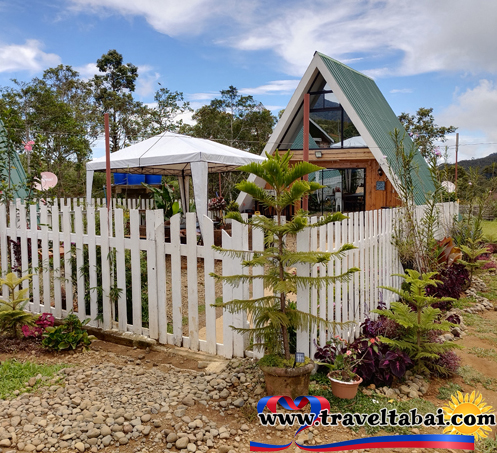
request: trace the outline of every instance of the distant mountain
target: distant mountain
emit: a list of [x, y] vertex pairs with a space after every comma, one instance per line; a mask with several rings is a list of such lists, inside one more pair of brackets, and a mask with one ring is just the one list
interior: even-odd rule
[[467, 160], [463, 160], [458, 162], [458, 166], [462, 167], [466, 170], [470, 168], [479, 168], [480, 171], [486, 167], [495, 163], [497, 168], [497, 153], [493, 153], [485, 157], [475, 159]]

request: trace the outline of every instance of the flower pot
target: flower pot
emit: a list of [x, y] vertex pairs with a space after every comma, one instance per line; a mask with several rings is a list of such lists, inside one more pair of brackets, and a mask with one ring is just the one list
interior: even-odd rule
[[310, 378], [311, 373], [314, 368], [314, 362], [311, 362], [303, 367], [289, 368], [268, 367], [262, 366], [261, 369], [265, 375], [266, 392], [268, 396], [289, 396], [294, 399], [300, 396], [304, 396], [308, 395]]
[[339, 398], [346, 399], [353, 399], [356, 395], [358, 390], [358, 386], [362, 383], [363, 379], [358, 376], [355, 377], [358, 379], [351, 382], [344, 382], [332, 377], [328, 373], [327, 377], [331, 382], [331, 386], [333, 395]]

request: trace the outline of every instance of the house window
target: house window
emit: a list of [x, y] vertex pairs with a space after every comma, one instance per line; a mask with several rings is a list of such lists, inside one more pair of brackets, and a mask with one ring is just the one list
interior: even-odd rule
[[[341, 105], [333, 92], [325, 88], [326, 89], [320, 91], [310, 92], [309, 133], [309, 149], [359, 148], [363, 148], [367, 146], [349, 117]], [[301, 105], [294, 117], [289, 123], [286, 131], [277, 147], [280, 150], [299, 150], [303, 149], [303, 105]]]
[[313, 149], [315, 144], [320, 148], [351, 148], [366, 147], [365, 143], [349, 117], [343, 108], [339, 103], [334, 93], [330, 90], [324, 90], [310, 93], [311, 100], [310, 105], [310, 135], [314, 139], [310, 141], [310, 148]]
[[316, 213], [320, 213], [340, 211], [343, 212], [364, 211], [366, 206], [365, 201], [365, 182], [366, 168], [335, 169], [330, 168], [317, 171], [309, 175], [309, 181], [315, 181], [324, 186], [309, 197], [309, 211]]

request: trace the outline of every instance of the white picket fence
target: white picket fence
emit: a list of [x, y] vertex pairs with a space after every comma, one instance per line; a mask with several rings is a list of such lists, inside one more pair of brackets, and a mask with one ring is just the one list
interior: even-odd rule
[[[163, 344], [171, 344], [227, 357], [244, 356], [248, 345], [244, 336], [233, 331], [230, 326], [242, 327], [248, 325], [245, 313], [231, 314], [211, 306], [218, 299], [260, 298], [265, 294], [262, 280], [233, 287], [226, 284], [217, 285], [209, 273], [214, 272], [230, 275], [251, 271], [242, 268], [241, 260], [214, 251], [214, 222], [204, 217], [203, 243], [198, 244], [199, 236], [195, 213], [186, 214], [183, 225], [179, 215], [173, 217], [166, 228], [161, 210], [119, 209], [96, 208], [79, 202], [60, 205], [57, 201], [51, 208], [42, 204], [27, 206], [20, 204], [0, 205], [0, 263], [2, 276], [14, 268], [19, 274], [33, 274], [31, 283], [25, 281], [22, 287], [29, 288], [30, 300], [27, 308], [34, 313], [52, 312], [56, 318], [64, 318], [71, 310], [82, 319], [90, 318], [92, 326], [147, 336]], [[297, 236], [297, 250], [337, 250], [345, 243], [353, 243], [357, 248], [346, 253], [343, 259], [317, 266], [297, 265], [296, 270], [298, 276], [336, 275], [353, 266], [361, 269], [350, 281], [316, 289], [298, 288], [297, 307], [332, 321], [353, 323], [335, 331], [352, 339], [359, 333], [359, 326], [382, 299], [388, 305], [394, 296], [380, 286], [400, 287], [400, 279], [391, 275], [403, 271], [391, 240], [395, 216], [399, 215], [398, 209], [353, 213], [344, 221], [304, 231]], [[233, 221], [231, 235], [222, 230], [222, 246], [228, 249], [263, 250], [265, 240], [261, 231], [250, 231], [246, 226]], [[315, 349], [314, 339], [321, 345], [336, 332], [323, 330], [297, 333], [297, 350], [312, 355]], [[448, 223], [457, 211], [457, 204], [441, 204], [441, 211]], [[263, 268], [253, 268], [252, 274], [263, 273]], [[169, 239], [165, 239], [165, 227], [169, 232]], [[7, 296], [5, 286], [2, 295]]]

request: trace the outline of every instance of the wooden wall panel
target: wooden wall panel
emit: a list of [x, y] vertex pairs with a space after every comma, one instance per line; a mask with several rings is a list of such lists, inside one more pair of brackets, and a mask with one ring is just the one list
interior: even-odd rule
[[[326, 168], [340, 169], [349, 168], [366, 168], [365, 182], [366, 210], [376, 210], [386, 207], [391, 208], [401, 205], [397, 193], [384, 173], [381, 177], [378, 173], [379, 165], [370, 150], [362, 148], [352, 149], [321, 149], [322, 154], [322, 158], [316, 158], [314, 154], [316, 150], [309, 150], [309, 161], [314, 164]], [[295, 163], [303, 159], [303, 150], [292, 150], [293, 155], [291, 163]], [[376, 183], [379, 181], [385, 181], [385, 190], [376, 190]], [[287, 151], [279, 151], [281, 155]]]

